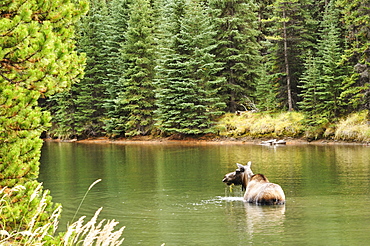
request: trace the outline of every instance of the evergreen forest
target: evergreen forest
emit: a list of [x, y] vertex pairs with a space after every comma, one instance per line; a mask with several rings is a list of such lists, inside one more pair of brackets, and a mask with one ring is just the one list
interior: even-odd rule
[[369, 76], [370, 2], [363, 0], [263, 0], [259, 1], [247, 0], [89, 0], [89, 11], [77, 23], [75, 29], [76, 50], [86, 61], [82, 77], [67, 90], [45, 96], [39, 100], [41, 106], [52, 113], [52, 127], [48, 133], [50, 137], [64, 139], [106, 136], [113, 137], [128, 137], [145, 135], [166, 136], [174, 134], [197, 135], [218, 132], [217, 123], [224, 114], [244, 111], [274, 114], [294, 111], [304, 114], [304, 124], [310, 127], [332, 123], [352, 113], [369, 109]]
[[86, 56], [85, 76], [69, 89], [46, 98], [42, 105], [52, 113], [53, 125], [50, 136], [61, 138], [84, 138], [101, 136], [126, 137], [141, 135], [167, 135], [176, 134], [197, 135], [218, 131], [215, 127], [218, 118], [228, 112], [244, 111], [273, 113], [295, 111], [305, 114], [305, 123], [311, 126], [334, 121], [351, 113], [369, 109], [369, 40], [370, 2], [362, 0], [351, 1], [347, 0], [260, 0], [90, 0], [88, 13], [81, 19], [76, 28], [77, 52]]

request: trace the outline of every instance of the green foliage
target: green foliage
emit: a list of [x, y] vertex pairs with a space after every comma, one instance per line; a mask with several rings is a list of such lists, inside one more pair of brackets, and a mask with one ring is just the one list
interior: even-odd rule
[[328, 118], [322, 115], [316, 114], [310, 114], [312, 113], [304, 115], [307, 116], [303, 119], [302, 124], [305, 125], [305, 129], [304, 136], [307, 140], [316, 140], [318, 139], [331, 137], [333, 133], [333, 129], [330, 125]]
[[261, 71], [261, 76], [258, 83], [257, 82], [255, 95], [254, 97], [257, 105], [256, 107], [258, 110], [271, 112], [275, 111], [278, 107], [279, 106], [277, 97], [278, 95], [278, 89], [276, 81], [274, 81], [273, 75], [269, 75], [268, 72], [270, 68], [270, 64], [266, 63], [260, 67]]
[[301, 97], [304, 99], [300, 102], [298, 102], [300, 109], [307, 112], [311, 115], [319, 114], [320, 112], [317, 106], [319, 102], [318, 94], [317, 96], [318, 90], [318, 86], [321, 76], [319, 67], [318, 62], [318, 58], [314, 57], [309, 52], [305, 65], [305, 71], [302, 76], [300, 80], [302, 85], [299, 87], [303, 89], [302, 90]]
[[40, 149], [42, 145], [42, 140], [38, 138], [49, 125], [50, 115], [46, 112], [42, 112], [40, 107], [37, 107], [37, 100], [40, 92], [28, 90], [24, 88], [6, 84], [0, 84], [0, 103], [3, 107], [0, 107], [0, 154], [1, 158], [0, 163], [0, 187], [9, 186], [11, 187], [17, 183], [22, 183], [30, 179], [35, 179], [38, 175], [38, 162], [40, 155]]
[[212, 52], [215, 56], [216, 61], [223, 63], [222, 68], [216, 75], [225, 79], [218, 93], [220, 97], [227, 105], [227, 110], [234, 113], [244, 102], [246, 98], [253, 98], [255, 90], [256, 82], [260, 75], [260, 70], [258, 69], [260, 65], [261, 57], [259, 52], [260, 46], [257, 40], [259, 33], [256, 12], [257, 8], [254, 2], [241, 0], [210, 0], [209, 4], [211, 11], [212, 21], [215, 25], [216, 34], [214, 38], [217, 46]]
[[65, 0], [63, 6], [59, 7], [61, 1], [54, 1], [48, 5], [43, 1], [25, 1], [21, 2], [5, 1], [1, 6], [1, 16], [0, 61], [2, 65], [0, 69], [0, 99], [2, 107], [0, 108], [1, 120], [0, 130], [1, 138], [0, 153], [2, 157], [0, 162], [1, 174], [1, 186], [12, 186], [17, 182], [36, 178], [38, 174], [38, 163], [42, 141], [38, 139], [41, 134], [49, 125], [50, 118], [48, 113], [42, 111], [37, 105], [40, 97], [54, 93], [68, 87], [82, 72], [83, 57], [78, 56], [74, 49], [74, 43], [71, 39], [73, 35], [73, 28], [71, 24], [77, 20], [80, 15], [84, 13], [86, 6], [83, 1], [78, 5]]
[[370, 22], [370, 11], [368, 1], [360, 0], [349, 1], [347, 0], [336, 0], [336, 7], [341, 10], [341, 16], [342, 24], [347, 31], [346, 36], [346, 43], [348, 44], [342, 57], [342, 65], [353, 67], [353, 72], [347, 74], [342, 87], [341, 101], [344, 107], [347, 107], [347, 113], [354, 111], [352, 110], [370, 109], [369, 86], [369, 72], [370, 58], [369, 54], [370, 46], [370, 42], [369, 38], [370, 32], [368, 26]]
[[86, 10], [86, 3], [82, 1], [78, 2], [78, 6], [74, 1], [64, 0], [48, 1], [34, 0], [20, 1], [4, 0], [0, 6], [0, 31], [1, 35], [0, 44], [0, 59], [1, 63], [0, 72], [0, 83], [8, 83], [31, 90], [37, 91], [41, 94], [46, 95], [51, 95], [58, 91], [69, 87], [73, 81], [82, 73], [82, 69], [81, 65], [84, 61], [83, 57], [78, 56], [74, 50], [75, 42], [71, 39], [73, 36], [73, 27], [70, 25], [77, 20]]
[[113, 128], [112, 133], [117, 134], [125, 133], [126, 136], [145, 135], [149, 133], [153, 125], [153, 112], [155, 108], [154, 101], [154, 86], [153, 82], [154, 78], [155, 56], [154, 42], [152, 22], [152, 11], [148, 0], [139, 0], [133, 2], [130, 6], [130, 17], [127, 30], [125, 34], [126, 40], [123, 44], [122, 48], [123, 68], [124, 71], [120, 82], [122, 85], [122, 91], [114, 101], [116, 104], [114, 116], [111, 112], [111, 119], [115, 117], [117, 123], [123, 126], [122, 128]]
[[[79, 56], [74, 50], [75, 46], [74, 38], [74, 24], [87, 8], [86, 2], [65, 0], [47, 1], [30, 0], [22, 1], [12, 1], [4, 0], [0, 6], [0, 128], [0, 186], [2, 198], [0, 202], [1, 212], [1, 229], [11, 233], [5, 236], [12, 236], [14, 232], [24, 231], [7, 242], [15, 243], [18, 241], [32, 245], [28, 236], [35, 230], [45, 229], [43, 236], [52, 232], [56, 225], [50, 225], [50, 218], [57, 215], [52, 213], [54, 207], [47, 191], [43, 192], [40, 184], [35, 180], [38, 176], [39, 164], [42, 142], [40, 138], [41, 133], [49, 127], [50, 114], [38, 106], [38, 101], [43, 97], [48, 96], [67, 88], [82, 74], [83, 56]], [[42, 193], [42, 197], [38, 195]]]
[[326, 13], [322, 23], [321, 38], [318, 45], [318, 51], [315, 57], [309, 56], [306, 65], [306, 71], [302, 77], [302, 94], [303, 100], [300, 104], [300, 108], [312, 115], [321, 115], [322, 118], [326, 118], [329, 120], [339, 116], [343, 111], [339, 99], [342, 92], [342, 86], [345, 75], [348, 71], [345, 66], [340, 65], [342, 54], [342, 41], [340, 31], [338, 27], [338, 15], [333, 6], [334, 5], [329, 4], [326, 9]]
[[278, 86], [277, 87], [279, 93], [277, 99], [282, 108], [286, 108], [290, 110], [296, 109], [296, 103], [298, 99], [299, 88], [297, 87], [299, 83], [299, 79], [302, 73], [303, 63], [303, 58], [308, 50], [312, 48], [315, 38], [314, 32], [316, 24], [311, 15], [319, 3], [316, 0], [315, 4], [310, 4], [309, 1], [291, 0], [275, 0], [272, 4], [267, 7], [268, 13], [265, 13], [266, 17], [262, 21], [266, 28], [262, 30], [265, 36], [266, 40], [264, 44], [267, 50], [266, 59], [273, 64], [268, 72], [270, 76]]
[[322, 114], [330, 118], [339, 116], [341, 111], [339, 101], [338, 99], [341, 93], [341, 87], [346, 71], [344, 66], [339, 66], [342, 54], [341, 46], [342, 46], [340, 31], [338, 27], [338, 16], [331, 4], [327, 8], [327, 13], [324, 17], [322, 34], [322, 38], [319, 43], [319, 52], [321, 72], [321, 79], [319, 82], [317, 89], [318, 98], [320, 102], [317, 106]]
[[51, 128], [48, 132], [51, 136], [55, 137], [55, 136], [61, 139], [69, 139], [77, 137], [78, 134], [76, 130], [74, 116], [75, 106], [71, 91], [72, 90], [61, 92], [56, 94], [51, 97], [48, 102], [49, 103], [48, 107], [51, 112], [53, 116], [52, 119], [52, 123], [53, 123]]
[[[107, 71], [106, 63], [108, 55], [105, 51], [106, 33], [109, 28], [106, 18], [108, 11], [105, 0], [95, 0], [90, 2], [90, 9], [87, 15], [82, 18], [78, 26], [78, 43], [77, 41], [78, 52], [86, 55], [85, 77], [78, 83], [73, 84], [71, 90], [55, 96], [50, 99], [52, 105], [51, 110], [55, 120], [56, 126], [64, 130], [56, 130], [60, 133], [66, 132], [65, 135], [59, 135], [58, 137], [66, 138], [75, 134], [82, 137], [99, 136], [102, 131], [102, 124], [101, 119], [104, 114], [104, 110], [103, 105], [106, 98], [106, 88], [104, 81]], [[68, 115], [67, 119], [64, 115]], [[67, 103], [65, 101], [72, 101]]]
[[124, 64], [122, 52], [122, 44], [127, 41], [125, 35], [127, 31], [130, 14], [129, 4], [131, 3], [131, 0], [113, 0], [108, 4], [109, 11], [106, 17], [109, 24], [106, 40], [105, 48], [107, 51], [107, 72], [104, 82], [106, 86], [107, 97], [103, 105], [105, 109], [104, 128], [109, 136], [114, 136], [122, 134], [124, 132], [125, 126], [124, 115], [121, 115], [121, 106], [119, 103], [118, 97], [124, 92], [124, 87], [121, 78], [124, 71]]
[[[158, 108], [156, 112], [157, 120], [157, 124], [161, 130], [167, 133], [196, 134], [211, 132], [215, 117], [222, 113], [221, 109], [224, 105], [216, 94], [222, 80], [215, 77], [215, 75], [220, 69], [220, 64], [215, 61], [214, 56], [210, 53], [215, 44], [212, 39], [214, 29], [203, 5], [196, 2], [172, 1], [163, 9], [163, 18], [168, 18], [167, 25], [163, 26], [163, 41], [161, 48], [158, 70], [158, 78], [156, 94]], [[166, 13], [174, 13], [167, 17]]]
[[[369, 65], [370, 59], [368, 52], [370, 47], [369, 35], [369, 31], [368, 27], [370, 20], [370, 13], [369, 4], [367, 0], [336, 0], [336, 7], [341, 10], [343, 23], [345, 27], [348, 31], [347, 42], [350, 44], [347, 50], [345, 58], [351, 61]], [[356, 63], [352, 64], [356, 66]]]
[[[327, 124], [351, 112], [370, 108], [369, 77], [369, 9], [365, 0], [314, 1], [310, 0], [263, 0], [256, 4], [252, 1], [238, 0], [157, 0], [145, 2], [142, 8], [133, 7], [143, 3], [130, 0], [91, 0], [91, 11], [78, 27], [78, 43], [80, 52], [86, 53], [87, 62], [85, 79], [71, 89], [54, 96], [49, 104], [53, 117], [53, 136], [68, 138], [96, 136], [104, 134], [111, 136], [130, 136], [157, 133], [157, 127], [168, 134], [181, 132], [191, 134], [206, 132], [225, 103], [227, 111], [254, 109], [258, 111], [279, 112], [285, 109], [302, 111], [306, 114], [305, 122], [317, 136], [325, 136]], [[27, 8], [22, 6], [22, 17], [27, 18]], [[62, 82], [57, 86], [68, 86], [70, 82]], [[81, 67], [75, 66], [67, 71], [76, 71]], [[152, 71], [155, 58], [158, 66]], [[18, 42], [26, 36], [18, 35]], [[1, 20], [5, 26], [10, 24], [5, 20]]]
[[[357, 68], [360, 69], [349, 75], [344, 78], [341, 89], [341, 93], [339, 99], [342, 106], [345, 109], [346, 113], [355, 111], [361, 109], [366, 108], [368, 109], [370, 105], [369, 104], [370, 100], [369, 96], [370, 85], [367, 81], [368, 73], [367, 68], [360, 73], [358, 73], [361, 68]], [[359, 67], [362, 65], [358, 65], [357, 67]], [[356, 65], [355, 68], [356, 69]]]

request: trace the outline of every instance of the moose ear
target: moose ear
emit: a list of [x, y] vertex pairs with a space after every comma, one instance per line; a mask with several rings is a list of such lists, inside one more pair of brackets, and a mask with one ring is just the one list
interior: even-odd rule
[[236, 163], [236, 164], [240, 170], [244, 169], [244, 166], [242, 164], [238, 163]]

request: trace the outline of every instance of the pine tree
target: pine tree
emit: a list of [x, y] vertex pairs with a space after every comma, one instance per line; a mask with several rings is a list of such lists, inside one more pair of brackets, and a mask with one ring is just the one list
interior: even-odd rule
[[129, 14], [129, 5], [133, 0], [114, 0], [109, 3], [109, 9], [108, 22], [110, 27], [108, 31], [106, 44], [105, 45], [108, 54], [106, 66], [107, 66], [107, 72], [105, 81], [107, 97], [104, 106], [106, 113], [104, 123], [104, 128], [109, 136], [122, 134], [124, 128], [122, 124], [124, 122], [120, 118], [121, 111], [120, 105], [117, 104], [117, 97], [123, 93], [124, 89], [121, 78], [124, 72], [124, 63], [122, 53], [122, 46], [126, 40], [125, 34], [128, 28]]
[[107, 68], [109, 54], [105, 46], [107, 39], [107, 32], [111, 29], [108, 21], [108, 10], [106, 0], [91, 0], [90, 6], [90, 10], [87, 16], [83, 18], [80, 27], [80, 37], [78, 40], [78, 51], [86, 54], [86, 62], [85, 75], [83, 79], [80, 83], [75, 85], [74, 90], [76, 94], [74, 102], [76, 109], [74, 115], [77, 134], [84, 137], [94, 136], [98, 136], [103, 133], [102, 126], [102, 121], [105, 111], [103, 105], [106, 99], [106, 86], [104, 82], [108, 73]]
[[78, 83], [73, 85], [70, 91], [61, 93], [50, 98], [50, 109], [53, 115], [54, 130], [52, 134], [62, 138], [100, 136], [103, 131], [102, 127], [103, 123], [102, 121], [105, 111], [103, 105], [106, 99], [106, 85], [104, 82], [108, 74], [107, 67], [109, 55], [105, 46], [107, 39], [107, 32], [111, 29], [107, 20], [108, 12], [106, 0], [90, 0], [90, 9], [87, 15], [81, 19], [78, 28], [77, 40], [78, 52], [86, 55], [85, 77]]
[[[7, 168], [15, 165], [19, 171], [23, 170], [24, 174], [14, 173], [10, 180], [4, 184], [10, 186], [17, 182], [16, 177], [20, 180], [24, 177], [28, 179], [37, 177], [37, 167], [41, 141], [34, 138], [48, 127], [49, 114], [37, 107], [39, 98], [48, 96], [67, 88], [75, 81], [82, 72], [83, 57], [79, 56], [74, 50], [76, 44], [72, 41], [73, 33], [73, 24], [85, 9], [83, 5], [79, 7], [68, 1], [60, 9], [58, 1], [44, 5], [40, 4], [36, 7], [30, 8], [36, 2], [28, 1], [20, 3], [13, 3], [7, 0], [2, 6], [1, 33], [1, 50], [0, 57], [1, 65], [0, 75], [2, 106], [2, 127], [1, 134], [2, 160], [2, 167]], [[21, 163], [25, 164], [31, 168], [23, 168]], [[6, 160], [8, 153], [11, 157]], [[23, 154], [26, 159], [22, 159]]]
[[275, 0], [271, 7], [271, 16], [263, 21], [268, 28], [263, 31], [267, 40], [267, 59], [274, 64], [270, 73], [272, 78], [280, 83], [278, 87], [280, 91], [278, 97], [281, 101], [282, 107], [286, 108], [290, 111], [296, 109], [296, 104], [299, 99], [298, 94], [300, 93], [298, 85], [299, 79], [302, 73], [304, 60], [307, 51], [312, 50], [314, 46], [314, 41], [316, 38], [314, 33], [317, 27], [317, 22], [313, 17], [317, 8], [317, 1], [291, 0]]
[[339, 18], [333, 4], [329, 4], [327, 7], [323, 22], [322, 37], [319, 43], [317, 56], [320, 57], [319, 63], [321, 74], [317, 89], [317, 93], [319, 102], [316, 107], [318, 111], [323, 116], [330, 118], [339, 116], [341, 112], [341, 104], [339, 100], [342, 91], [341, 88], [347, 69], [345, 66], [340, 66], [340, 63], [343, 52], [343, 42], [338, 25]]
[[300, 79], [301, 89], [302, 87], [302, 93], [300, 96], [303, 98], [302, 101], [298, 102], [300, 109], [306, 112], [311, 116], [320, 114], [321, 113], [317, 106], [320, 103], [318, 97], [318, 86], [320, 79], [321, 75], [320, 70], [318, 63], [317, 58], [313, 57], [312, 53], [310, 52], [306, 61], [305, 66], [305, 71]]
[[257, 41], [258, 34], [257, 11], [256, 5], [252, 1], [240, 0], [210, 0], [209, 5], [212, 10], [212, 20], [215, 24], [217, 32], [215, 38], [217, 42], [217, 46], [213, 52], [216, 56], [217, 61], [223, 63], [223, 69], [218, 72], [218, 76], [226, 79], [219, 94], [222, 99], [227, 105], [227, 111], [234, 112], [246, 100], [253, 99], [256, 81], [259, 76], [260, 56], [259, 52], [260, 46]]
[[369, 28], [370, 16], [369, 1], [365, 0], [337, 0], [336, 4], [340, 7], [342, 15], [342, 22], [346, 30], [346, 42], [348, 45], [346, 50], [343, 56], [344, 58], [342, 62], [343, 66], [349, 66], [353, 68], [353, 72], [346, 76], [342, 87], [343, 91], [341, 95], [341, 99], [348, 113], [354, 110], [370, 109], [370, 73], [369, 69], [370, 65], [370, 42], [369, 38], [370, 34]]
[[306, 71], [301, 79], [302, 85], [302, 95], [303, 100], [300, 104], [300, 108], [305, 111], [312, 119], [325, 118], [330, 121], [334, 118], [339, 116], [342, 111], [342, 106], [340, 100], [340, 96], [342, 91], [341, 87], [345, 76], [348, 70], [345, 66], [340, 65], [341, 59], [343, 52], [343, 40], [341, 37], [338, 20], [338, 14], [332, 4], [328, 4], [325, 9], [325, 13], [323, 17], [321, 33], [321, 38], [318, 42], [318, 50], [315, 57], [308, 57], [306, 65]]
[[155, 58], [154, 39], [152, 28], [152, 12], [150, 4], [147, 0], [138, 0], [130, 4], [130, 17], [127, 30], [125, 34], [126, 40], [122, 47], [123, 65], [123, 74], [120, 82], [122, 85], [122, 91], [114, 101], [116, 109], [114, 113], [116, 124], [112, 133], [117, 134], [125, 133], [126, 136], [145, 135], [149, 133], [153, 125], [153, 112], [155, 108], [154, 99], [154, 87], [153, 83], [154, 77]]
[[75, 95], [73, 87], [69, 89], [58, 93], [49, 97], [45, 106], [44, 107], [50, 111], [52, 116], [52, 125], [48, 132], [48, 137], [56, 137], [60, 139], [70, 139], [77, 138], [78, 134], [77, 130], [76, 121], [74, 115], [76, 110], [76, 106], [74, 102], [75, 100]]
[[256, 85], [255, 100], [258, 110], [265, 111], [273, 111], [279, 108], [279, 90], [278, 75], [271, 73], [274, 69], [274, 62], [270, 58], [268, 54], [268, 50], [271, 43], [265, 38], [273, 35], [269, 31], [271, 30], [272, 22], [267, 21], [271, 16], [271, 7], [274, 1], [272, 0], [263, 0], [258, 2], [258, 12], [259, 28], [260, 34], [258, 37], [259, 42], [261, 45], [261, 53], [262, 57], [260, 69], [261, 76]]
[[253, 110], [270, 111], [275, 111], [278, 107], [278, 98], [277, 100], [278, 92], [278, 87], [276, 82], [274, 81], [273, 76], [268, 73], [271, 69], [270, 65], [267, 61], [266, 63], [261, 65], [260, 70], [261, 68], [260, 77], [260, 78], [256, 86], [255, 98], [256, 106], [252, 108]]
[[207, 13], [202, 5], [196, 1], [174, 0], [168, 1], [163, 11], [163, 15], [166, 19], [166, 24], [163, 28], [163, 33], [158, 72], [157, 93], [157, 100], [158, 110], [156, 111], [157, 119], [157, 124], [161, 130], [167, 133], [194, 134], [200, 134], [212, 131], [213, 121], [217, 115], [221, 114], [220, 108], [224, 105], [220, 100], [217, 94], [217, 90], [222, 80], [216, 79], [215, 75], [220, 69], [220, 64], [216, 62], [211, 52], [215, 45], [212, 39], [214, 27], [211, 24], [211, 20], [207, 17]]
[[[38, 106], [38, 100], [68, 88], [82, 74], [84, 59], [75, 52], [74, 31], [74, 25], [81, 15], [86, 12], [87, 6], [85, 2], [70, 1], [66, 0], [44, 1], [31, 0], [21, 1], [4, 0], [0, 6], [0, 111], [0, 188], [2, 192], [2, 218], [1, 229], [11, 232], [18, 230], [30, 231], [31, 219], [35, 219], [33, 226], [40, 227], [46, 224], [51, 215], [53, 207], [48, 191], [44, 191], [45, 197], [41, 200], [44, 205], [42, 209], [36, 206], [41, 203], [40, 197], [36, 195], [31, 198], [31, 194], [42, 192], [41, 185], [35, 180], [39, 173], [39, 160], [41, 152], [42, 140], [38, 137], [49, 127], [50, 114]], [[20, 234], [15, 240], [20, 241], [22, 245], [27, 242]], [[4, 205], [5, 196], [9, 198], [9, 203]], [[32, 218], [38, 212], [40, 216]]]

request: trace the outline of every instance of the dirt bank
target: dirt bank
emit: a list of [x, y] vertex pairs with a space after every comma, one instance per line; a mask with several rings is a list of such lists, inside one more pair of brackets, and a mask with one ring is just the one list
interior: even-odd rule
[[[75, 139], [68, 140], [54, 139], [44, 139], [44, 141], [49, 142], [62, 142], [85, 143], [108, 144], [228, 144], [232, 145], [251, 144], [260, 144], [265, 141], [270, 139], [258, 139], [236, 138], [232, 138], [210, 137], [209, 136], [197, 138], [191, 137], [175, 138], [177, 137], [159, 138], [155, 138], [144, 136], [139, 136], [141, 137], [127, 138], [111, 139], [107, 137], [103, 137], [86, 139], [79, 140]], [[304, 139], [286, 138], [286, 145], [302, 145], [306, 144], [315, 145], [369, 145], [369, 143], [353, 142], [342, 141], [332, 140], [322, 140], [308, 141]]]

